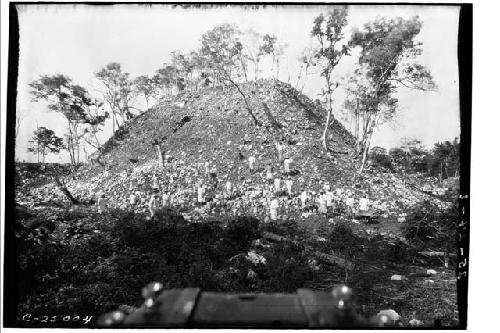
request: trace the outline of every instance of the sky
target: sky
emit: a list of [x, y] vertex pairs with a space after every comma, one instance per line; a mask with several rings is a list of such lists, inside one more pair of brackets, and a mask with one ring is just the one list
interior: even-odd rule
[[[318, 14], [327, 12], [329, 6], [281, 6], [269, 5], [255, 9], [236, 5], [223, 7], [185, 8], [162, 5], [124, 5], [102, 6], [74, 5], [19, 5], [20, 47], [17, 109], [21, 117], [21, 125], [16, 144], [16, 160], [36, 161], [36, 156], [27, 152], [28, 142], [36, 126], [44, 126], [54, 130], [58, 136], [64, 136], [66, 124], [62, 115], [47, 110], [46, 104], [32, 101], [28, 84], [43, 74], [65, 74], [75, 82], [87, 88], [93, 96], [99, 97], [102, 89], [95, 77], [95, 72], [110, 62], [119, 62], [132, 77], [146, 74], [151, 75], [168, 60], [172, 51], [188, 52], [199, 47], [202, 34], [217, 25], [225, 23], [234, 23], [242, 30], [252, 29], [260, 33], [275, 34], [280, 42], [287, 44], [280, 67], [280, 80], [295, 83], [299, 68], [297, 58], [303, 49], [311, 45], [310, 33], [313, 20]], [[423, 54], [416, 60], [429, 69], [438, 87], [436, 92], [415, 91], [404, 88], [398, 90], [399, 110], [397, 120], [375, 130], [372, 145], [388, 148], [399, 146], [402, 138], [409, 137], [420, 140], [429, 148], [437, 141], [451, 140], [460, 134], [457, 47], [458, 22], [459, 8], [450, 6], [351, 5], [349, 9], [348, 24], [345, 31], [348, 37], [354, 28], [362, 28], [363, 24], [380, 16], [409, 18], [418, 15], [423, 23], [423, 27], [416, 40], [423, 43]], [[335, 71], [335, 79], [339, 80], [353, 71], [357, 60], [354, 55], [342, 59]], [[319, 75], [310, 75], [303, 91], [312, 98], [317, 98], [324, 81]], [[47, 156], [46, 162], [68, 162], [68, 154], [63, 152], [58, 155]], [[339, 110], [343, 102], [343, 93], [339, 88], [334, 100], [335, 110]], [[102, 135], [111, 135], [111, 130], [109, 125]]]

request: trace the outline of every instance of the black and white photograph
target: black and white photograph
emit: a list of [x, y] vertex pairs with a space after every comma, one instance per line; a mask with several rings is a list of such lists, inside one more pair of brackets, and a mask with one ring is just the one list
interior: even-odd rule
[[20, 328], [231, 328], [239, 329], [466, 328], [469, 272], [469, 205], [472, 73], [472, 4], [360, 3], [102, 3], [13, 2], [1, 8], [8, 11], [8, 56], [5, 120], [3, 241], [3, 327]]

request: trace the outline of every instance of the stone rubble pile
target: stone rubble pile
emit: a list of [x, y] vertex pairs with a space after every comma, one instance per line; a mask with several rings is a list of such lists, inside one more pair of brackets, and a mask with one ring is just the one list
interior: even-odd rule
[[[356, 205], [365, 194], [374, 212], [385, 218], [403, 219], [406, 210], [422, 200], [430, 200], [444, 207], [449, 204], [432, 195], [426, 190], [416, 189], [420, 180], [410, 175], [404, 176], [372, 170], [366, 171], [364, 175], [357, 175], [356, 163], [346, 154], [335, 154], [329, 157], [323, 153], [319, 139], [322, 131], [321, 120], [326, 111], [286, 84], [261, 80], [255, 84], [243, 87], [257, 118], [264, 124], [256, 127], [247, 113], [241, 96], [235, 90], [225, 91], [210, 89], [204, 93], [187, 93], [170, 100], [163, 100], [160, 105], [126, 124], [123, 138], [116, 141], [112, 149], [100, 158], [107, 167], [86, 166], [74, 177], [63, 177], [62, 181], [77, 199], [89, 202], [104, 194], [108, 200], [110, 207], [147, 212], [152, 192], [158, 186], [159, 196], [168, 196], [168, 205], [182, 213], [187, 219], [195, 221], [214, 216], [250, 214], [264, 219], [269, 218], [271, 200], [277, 198], [279, 206], [279, 218], [297, 218], [319, 213], [302, 210], [300, 195], [307, 190], [307, 206], [318, 206], [321, 191], [329, 187], [333, 193], [334, 206], [337, 212], [346, 212], [346, 202], [353, 201]], [[28, 187], [29, 195], [21, 200], [27, 201], [66, 200], [53, 183], [37, 187]], [[329, 140], [335, 151], [350, 151], [351, 136], [340, 124], [334, 124]], [[267, 105], [274, 120], [283, 126], [281, 130], [273, 129], [263, 109], [263, 102]], [[163, 166], [159, 166], [155, 143], [159, 143], [165, 160]], [[292, 159], [288, 173], [283, 162], [285, 158]], [[273, 187], [276, 178], [281, 178], [279, 190]], [[283, 147], [282, 156], [277, 152], [278, 141]], [[198, 202], [199, 191], [203, 192], [203, 203]], [[135, 205], [130, 203], [131, 194], [137, 198]], [[156, 187], [151, 180], [155, 174], [158, 180]], [[229, 194], [226, 188], [229, 181], [232, 188]], [[290, 191], [286, 186], [291, 180]]]

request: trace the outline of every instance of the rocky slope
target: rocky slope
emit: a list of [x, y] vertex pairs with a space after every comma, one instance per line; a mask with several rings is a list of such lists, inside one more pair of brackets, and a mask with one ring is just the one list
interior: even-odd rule
[[[429, 199], [440, 203], [439, 199], [420, 190], [421, 180], [373, 170], [366, 171], [364, 175], [357, 175], [356, 164], [349, 156], [353, 138], [341, 124], [335, 121], [332, 125], [329, 139], [333, 152], [327, 156], [322, 150], [320, 140], [322, 125], [326, 111], [318, 104], [298, 92], [289, 85], [278, 81], [261, 80], [242, 87], [255, 116], [263, 125], [257, 127], [248, 113], [243, 99], [236, 89], [223, 90], [211, 88], [192, 93], [186, 93], [161, 101], [157, 106], [128, 122], [106, 145], [100, 160], [106, 165], [106, 169], [98, 165], [87, 165], [80, 169], [76, 176], [63, 179], [70, 191], [81, 200], [90, 200], [100, 193], [105, 193], [114, 207], [125, 207], [131, 192], [139, 191], [142, 199], [141, 209], [145, 211], [148, 194], [152, 185], [151, 178], [154, 172], [158, 173], [160, 188], [169, 192], [174, 197], [174, 205], [183, 210], [188, 218], [217, 214], [243, 214], [248, 213], [262, 217], [267, 216], [265, 165], [272, 164], [274, 176], [284, 176], [282, 163], [277, 160], [276, 139], [285, 141], [284, 155], [293, 159], [292, 168], [293, 196], [282, 198], [281, 205], [286, 216], [295, 217], [299, 215], [298, 196], [302, 190], [310, 190], [316, 196], [326, 183], [335, 191], [337, 207], [341, 208], [347, 196], [353, 197], [357, 201], [365, 192], [372, 201], [372, 207], [385, 217], [395, 216], [405, 209], [422, 200]], [[222, 194], [225, 182], [231, 181], [236, 194], [227, 203], [227, 209], [222, 212], [214, 207], [194, 208], [197, 184], [208, 181], [207, 166], [210, 172], [217, 173], [218, 187], [213, 191], [213, 195]], [[56, 200], [65, 199], [52, 183], [31, 190], [35, 196]], [[163, 152], [167, 157], [163, 168], [158, 167], [157, 152], [154, 141], [160, 142]], [[257, 162], [257, 172], [250, 172], [247, 159], [253, 155]], [[17, 198], [22, 201], [30, 198]]]

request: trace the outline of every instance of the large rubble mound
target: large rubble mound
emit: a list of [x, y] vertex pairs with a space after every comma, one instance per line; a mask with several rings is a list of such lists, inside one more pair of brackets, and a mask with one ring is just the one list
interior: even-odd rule
[[[71, 193], [79, 199], [85, 201], [93, 200], [98, 193], [105, 193], [113, 207], [125, 207], [131, 193], [139, 190], [142, 201], [140, 205], [145, 212], [153, 174], [157, 172], [161, 189], [169, 191], [176, 205], [189, 220], [217, 213], [210, 206], [195, 208], [197, 184], [210, 179], [210, 173], [216, 173], [218, 184], [213, 195], [223, 192], [225, 181], [232, 181], [234, 194], [227, 203], [228, 210], [219, 214], [250, 214], [260, 217], [267, 216], [268, 210], [265, 201], [267, 187], [265, 166], [269, 163], [273, 166], [274, 176], [283, 175], [283, 164], [277, 160], [276, 139], [285, 141], [284, 155], [293, 159], [292, 174], [294, 196], [283, 198], [282, 203], [287, 217], [297, 217], [300, 213], [298, 196], [303, 189], [317, 194], [327, 182], [334, 190], [339, 207], [349, 195], [357, 201], [363, 193], [367, 193], [372, 202], [372, 207], [385, 217], [397, 215], [407, 208], [422, 200], [432, 200], [439, 204], [443, 204], [439, 199], [419, 189], [417, 179], [368, 169], [364, 175], [357, 175], [356, 165], [350, 156], [353, 138], [337, 120], [332, 124], [329, 140], [333, 152], [327, 156], [323, 151], [319, 139], [323, 130], [322, 126], [326, 112], [320, 104], [299, 93], [288, 84], [277, 81], [260, 80], [242, 86], [242, 91], [248, 96], [248, 102], [262, 126], [256, 126], [246, 110], [245, 102], [236, 89], [225, 89], [208, 88], [201, 91], [183, 93], [172, 99], [164, 99], [158, 105], [130, 121], [107, 142], [100, 160], [106, 167], [88, 164], [72, 177], [67, 176], [62, 179]], [[53, 183], [31, 189], [32, 195], [17, 200], [29, 203], [34, 197], [41, 197], [45, 200], [65, 199]], [[159, 142], [166, 157], [164, 167], [160, 168], [157, 161], [157, 151], [154, 142]], [[257, 172], [250, 172], [247, 159], [251, 156], [256, 158]]]

